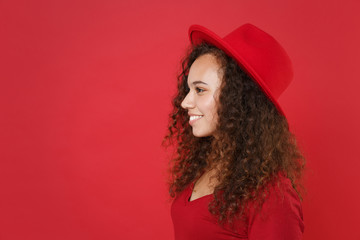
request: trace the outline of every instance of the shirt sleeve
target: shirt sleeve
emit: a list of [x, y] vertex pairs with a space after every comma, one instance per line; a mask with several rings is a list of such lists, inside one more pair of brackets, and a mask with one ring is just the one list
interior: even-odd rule
[[298, 240], [302, 239], [304, 228], [302, 209], [300, 200], [297, 194], [291, 185], [290, 180], [284, 184], [283, 191], [273, 188], [270, 192], [269, 196], [265, 201], [260, 211], [251, 210], [249, 215], [248, 234], [248, 240]]

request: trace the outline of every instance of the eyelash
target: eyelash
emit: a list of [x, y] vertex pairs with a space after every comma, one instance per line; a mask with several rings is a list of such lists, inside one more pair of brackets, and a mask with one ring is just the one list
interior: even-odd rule
[[203, 93], [205, 90], [197, 87], [195, 88], [196, 92], [200, 92], [197, 90], [201, 90]]

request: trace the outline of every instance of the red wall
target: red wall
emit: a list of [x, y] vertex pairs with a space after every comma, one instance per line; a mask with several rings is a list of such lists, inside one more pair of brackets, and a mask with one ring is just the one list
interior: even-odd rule
[[244, 23], [250, 22], [270, 33], [281, 42], [293, 60], [295, 71], [295, 80], [279, 100], [300, 143], [307, 155], [308, 169], [306, 177], [308, 193], [303, 203], [306, 228], [304, 239], [359, 239], [360, 193], [360, 138], [359, 87], [360, 59], [359, 6], [356, 1], [287, 1], [243, 0], [221, 1], [151, 1], [79, 0], [46, 1], [2, 0], [0, 4], [0, 215], [0, 239], [173, 239], [173, 233], [165, 182], [168, 155], [159, 145], [165, 133], [171, 97], [175, 89], [175, 78], [179, 61], [188, 43], [187, 31], [190, 24], [196, 23], [206, 26], [222, 36]]

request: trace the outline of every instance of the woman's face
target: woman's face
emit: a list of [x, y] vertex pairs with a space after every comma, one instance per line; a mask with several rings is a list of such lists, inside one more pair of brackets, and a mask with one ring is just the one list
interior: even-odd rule
[[216, 129], [218, 120], [217, 111], [217, 104], [221, 81], [220, 70], [219, 72], [220, 66], [214, 56], [210, 54], [206, 54], [197, 58], [191, 66], [188, 76], [188, 81], [187, 83], [190, 90], [182, 102], [181, 107], [187, 110], [190, 117], [189, 123], [192, 127], [193, 134], [197, 137], [204, 137], [212, 135]]

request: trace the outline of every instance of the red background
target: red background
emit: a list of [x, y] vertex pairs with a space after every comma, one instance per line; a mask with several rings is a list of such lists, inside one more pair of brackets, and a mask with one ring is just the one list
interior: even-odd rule
[[160, 146], [165, 133], [171, 98], [175, 90], [175, 78], [181, 58], [188, 43], [187, 29], [192, 23], [200, 24], [223, 36], [241, 24], [250, 22], [274, 36], [286, 49], [294, 62], [295, 80], [279, 100], [287, 116], [292, 130], [298, 137], [298, 141], [307, 158], [306, 184], [308, 191], [303, 203], [306, 228], [304, 239], [360, 239], [360, 191], [360, 140], [359, 85], [360, 59], [359, 6], [356, 0], [340, 1], [237, 0], [229, 1], [153, 1], [77, 0], [47, 1], [1, 0], [0, 5], [0, 182], [0, 239], [174, 239], [165, 182], [168, 156]]

